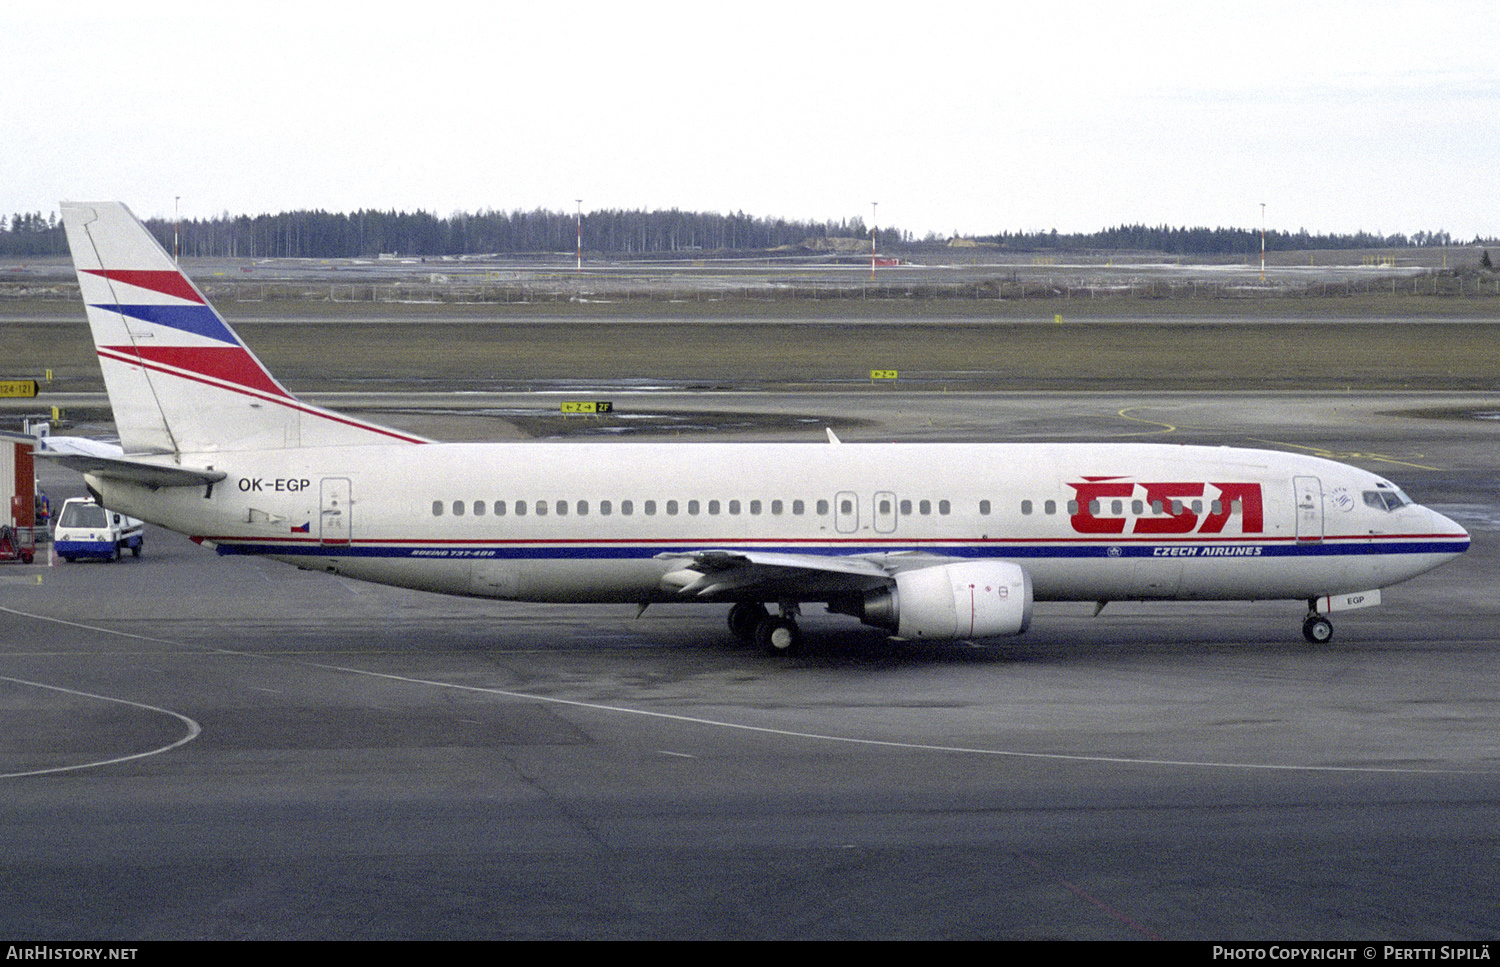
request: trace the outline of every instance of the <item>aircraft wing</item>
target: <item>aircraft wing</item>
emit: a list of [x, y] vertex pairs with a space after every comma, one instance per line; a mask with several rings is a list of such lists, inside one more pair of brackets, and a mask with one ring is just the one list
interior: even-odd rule
[[820, 593], [877, 588], [890, 583], [898, 571], [916, 567], [927, 567], [947, 560], [924, 554], [901, 554], [881, 555], [877, 558], [709, 549], [658, 554], [657, 559], [677, 562], [681, 565], [662, 577], [664, 586], [676, 588], [681, 594], [700, 597], [729, 599], [743, 597], [769, 600], [782, 597], [803, 598]]

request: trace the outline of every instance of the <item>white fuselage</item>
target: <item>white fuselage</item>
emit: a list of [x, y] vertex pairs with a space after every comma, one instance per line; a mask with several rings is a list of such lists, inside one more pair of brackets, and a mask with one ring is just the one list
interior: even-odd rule
[[[93, 479], [108, 506], [209, 542], [222, 553], [257, 554], [366, 580], [439, 592], [531, 601], [643, 603], [684, 599], [664, 577], [677, 565], [657, 555], [713, 549], [872, 558], [899, 568], [902, 557], [1009, 560], [1029, 572], [1037, 600], [1306, 598], [1383, 587], [1435, 568], [1469, 546], [1464, 529], [1431, 510], [1385, 494], [1400, 492], [1373, 474], [1328, 460], [1261, 450], [1132, 444], [749, 444], [519, 443], [350, 446], [187, 455], [181, 464], [226, 471], [229, 477], [207, 488], [149, 488], [112, 479]], [[828, 600], [815, 584], [799, 600]]]

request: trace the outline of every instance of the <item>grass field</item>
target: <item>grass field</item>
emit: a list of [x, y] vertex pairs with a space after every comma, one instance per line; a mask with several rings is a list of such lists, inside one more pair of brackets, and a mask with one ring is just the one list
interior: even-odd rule
[[[871, 369], [897, 370], [899, 387], [998, 391], [1119, 389], [1500, 390], [1500, 323], [1485, 320], [1291, 321], [1174, 318], [1117, 322], [1065, 318], [1062, 323], [988, 319], [847, 319], [703, 321], [606, 321], [590, 318], [544, 322], [482, 318], [421, 323], [376, 321], [265, 322], [237, 318], [230, 319], [262, 361], [292, 390], [302, 392], [396, 389], [520, 389], [540, 383], [633, 381], [687, 386], [765, 389], [868, 382]], [[1, 378], [39, 378], [51, 368], [57, 392], [90, 392], [103, 387], [82, 313], [76, 325], [13, 319], [0, 324]]]

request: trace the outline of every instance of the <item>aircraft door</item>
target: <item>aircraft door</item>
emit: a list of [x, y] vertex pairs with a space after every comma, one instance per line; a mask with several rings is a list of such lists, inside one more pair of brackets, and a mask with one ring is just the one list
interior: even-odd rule
[[323, 478], [321, 482], [320, 541], [325, 547], [351, 544], [351, 484], [349, 478]]
[[840, 533], [853, 533], [857, 531], [859, 522], [858, 499], [856, 493], [844, 491], [837, 494], [835, 500], [835, 520], [836, 530]]
[[874, 493], [872, 503], [874, 528], [877, 533], [886, 534], [893, 533], [897, 525], [897, 501], [894, 493], [886, 491]]
[[1297, 523], [1297, 541], [1302, 542], [1312, 542], [1321, 541], [1323, 537], [1323, 503], [1320, 478], [1308, 476], [1294, 477]]

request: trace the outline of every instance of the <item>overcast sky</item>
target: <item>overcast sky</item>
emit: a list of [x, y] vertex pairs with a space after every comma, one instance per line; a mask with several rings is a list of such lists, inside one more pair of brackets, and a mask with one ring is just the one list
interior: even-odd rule
[[141, 216], [170, 216], [177, 195], [185, 216], [286, 211], [546, 209], [673, 208], [816, 219], [862, 217], [916, 232], [1086, 231], [1124, 223], [1259, 227], [1263, 202], [1271, 228], [1320, 232], [1449, 230], [1457, 239], [1500, 235], [1500, 61], [1494, 5], [1480, 2], [1076, 2], [1059, 4], [981, 2], [754, 2], [386, 3], [61, 3], [10, 5], [0, 15], [0, 213], [55, 210], [58, 199], [122, 199]]

